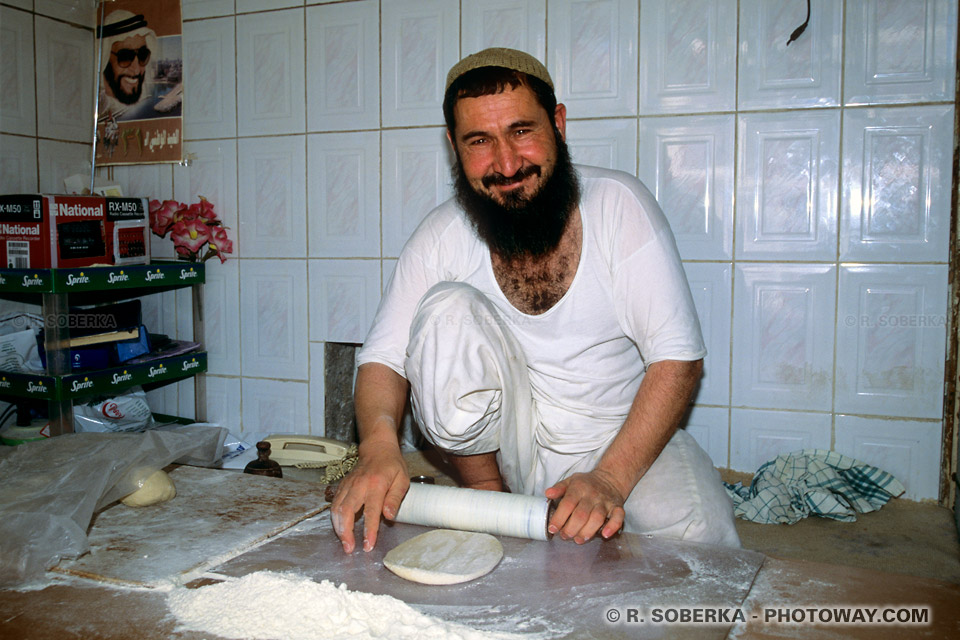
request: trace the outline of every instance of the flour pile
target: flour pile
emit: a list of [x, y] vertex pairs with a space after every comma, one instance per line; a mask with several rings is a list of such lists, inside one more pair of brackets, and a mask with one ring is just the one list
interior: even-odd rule
[[344, 585], [337, 587], [327, 580], [318, 583], [302, 576], [263, 571], [234, 580], [196, 589], [175, 588], [168, 597], [167, 604], [183, 628], [234, 639], [267, 640], [314, 640], [320, 637], [330, 640], [375, 640], [381, 638], [395, 640], [487, 640], [517, 638], [522, 636], [481, 632], [422, 614], [401, 601], [390, 596], [348, 591]]

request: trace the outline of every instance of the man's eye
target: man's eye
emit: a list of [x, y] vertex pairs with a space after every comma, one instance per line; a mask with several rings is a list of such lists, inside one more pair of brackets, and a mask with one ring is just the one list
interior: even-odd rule
[[487, 142], [487, 139], [483, 138], [473, 138], [469, 143], [470, 145], [475, 146], [483, 144]]

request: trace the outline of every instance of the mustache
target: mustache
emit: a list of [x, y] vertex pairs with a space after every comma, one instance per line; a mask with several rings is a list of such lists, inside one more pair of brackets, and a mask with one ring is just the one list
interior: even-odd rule
[[509, 177], [499, 173], [496, 173], [483, 177], [481, 181], [484, 186], [488, 188], [495, 185], [500, 186], [510, 184], [524, 179], [532, 175], [541, 176], [541, 167], [538, 165], [530, 165], [526, 167], [522, 167]]

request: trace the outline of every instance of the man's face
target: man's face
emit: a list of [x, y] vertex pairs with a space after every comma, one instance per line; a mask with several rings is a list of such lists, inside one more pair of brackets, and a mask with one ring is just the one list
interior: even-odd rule
[[462, 98], [455, 104], [456, 132], [450, 138], [455, 147], [457, 162], [453, 169], [455, 195], [478, 235], [496, 254], [507, 260], [542, 256], [556, 248], [563, 236], [569, 217], [579, 202], [579, 183], [564, 140], [565, 108], [558, 104], [552, 121], [529, 89], [522, 85], [516, 89], [477, 98]]
[[552, 119], [538, 102], [534, 93], [524, 84], [514, 89], [508, 87], [501, 93], [470, 98], [459, 98], [454, 107], [456, 129], [452, 138], [463, 172], [471, 187], [479, 194], [487, 196], [502, 206], [514, 206], [527, 202], [536, 195], [549, 178], [556, 163], [557, 149], [554, 126], [561, 136], [565, 133], [565, 107], [558, 105]]
[[125, 104], [134, 104], [139, 101], [143, 87], [145, 72], [151, 53], [146, 46], [146, 38], [142, 35], [137, 35], [115, 42], [111, 48], [109, 61], [104, 71], [104, 75], [115, 98]]

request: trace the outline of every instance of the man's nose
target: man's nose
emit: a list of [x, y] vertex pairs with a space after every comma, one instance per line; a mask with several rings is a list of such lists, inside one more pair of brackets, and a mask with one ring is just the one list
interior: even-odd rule
[[496, 149], [496, 169], [502, 176], [511, 177], [521, 168], [523, 161], [514, 144], [508, 139], [499, 142]]

